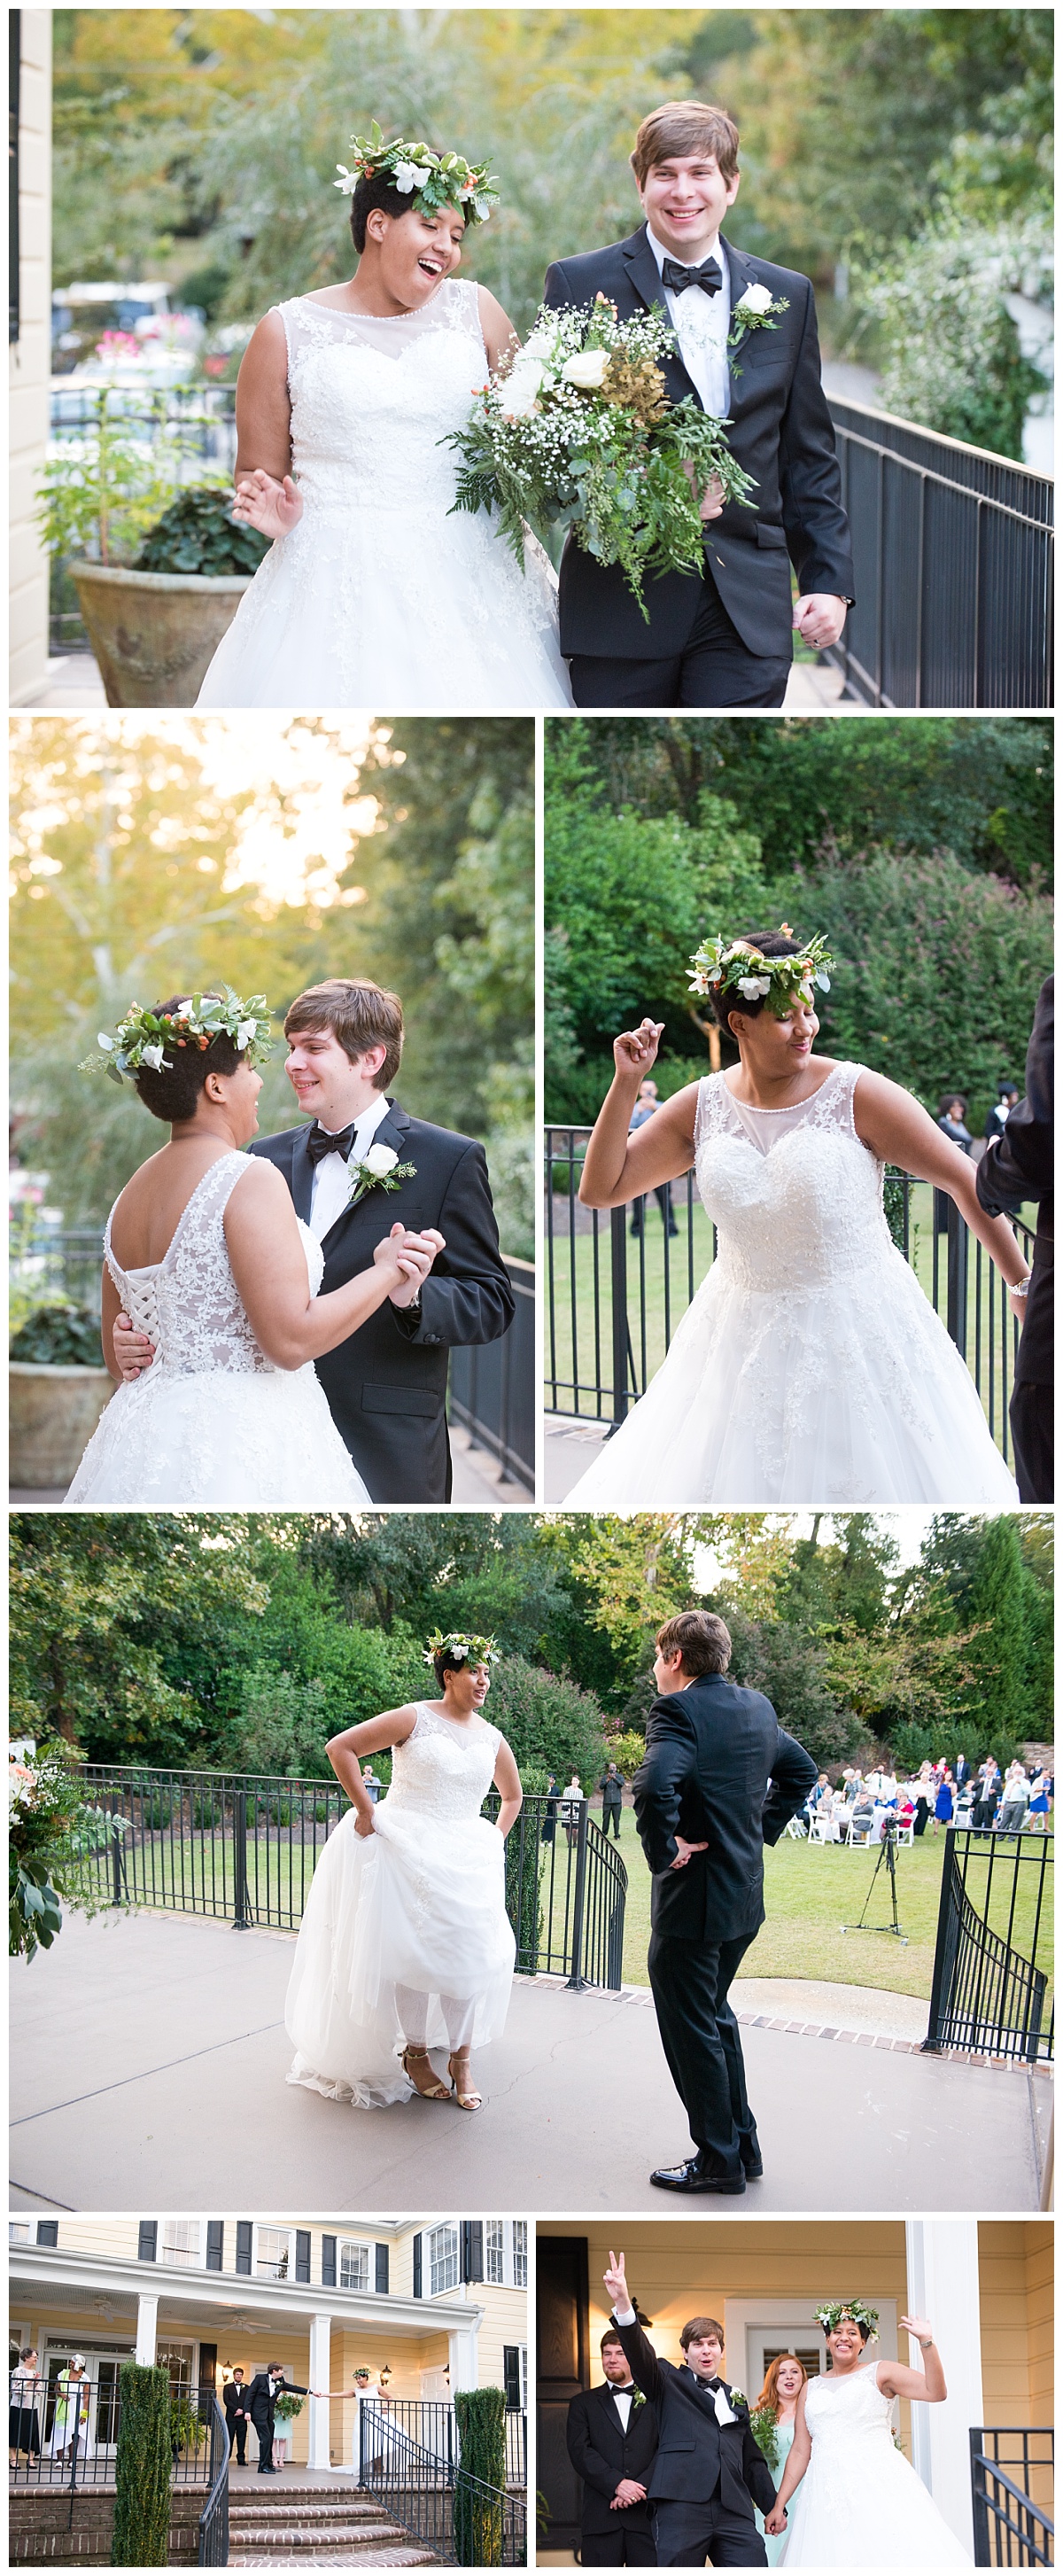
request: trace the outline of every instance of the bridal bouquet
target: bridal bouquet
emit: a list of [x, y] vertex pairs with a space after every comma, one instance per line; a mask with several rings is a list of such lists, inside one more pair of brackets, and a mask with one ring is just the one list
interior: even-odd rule
[[506, 375], [488, 380], [466, 427], [444, 441], [460, 451], [455, 510], [492, 509], [523, 568], [525, 523], [542, 539], [560, 525], [570, 530], [578, 546], [605, 565], [619, 563], [648, 623], [643, 591], [644, 574], [700, 570], [704, 535], [698, 500], [711, 476], [719, 480], [725, 500], [748, 504], [753, 485], [731, 452], [723, 424], [689, 398], [669, 405], [660, 359], [676, 342], [665, 314], [647, 311], [621, 322], [614, 304], [599, 294], [591, 310], [541, 308], [530, 338]]

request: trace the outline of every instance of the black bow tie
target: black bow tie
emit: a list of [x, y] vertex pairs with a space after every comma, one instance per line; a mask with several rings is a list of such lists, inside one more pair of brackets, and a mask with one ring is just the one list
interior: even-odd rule
[[312, 1163], [316, 1164], [335, 1152], [341, 1154], [344, 1160], [348, 1160], [355, 1137], [357, 1122], [353, 1122], [337, 1133], [331, 1134], [323, 1130], [316, 1121], [307, 1138], [307, 1150]]
[[721, 290], [723, 280], [721, 267], [713, 256], [699, 266], [689, 267], [667, 256], [662, 265], [662, 275], [664, 286], [678, 293], [689, 287], [699, 288], [711, 297]]

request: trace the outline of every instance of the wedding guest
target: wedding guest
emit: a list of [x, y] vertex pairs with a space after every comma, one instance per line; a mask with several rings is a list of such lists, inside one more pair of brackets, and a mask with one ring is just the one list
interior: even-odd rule
[[230, 2459], [235, 2445], [238, 2465], [246, 2465], [246, 2442], [250, 2413], [248, 2403], [248, 2393], [242, 2366], [234, 2366], [231, 2379], [223, 2384], [222, 2399], [229, 2438]]
[[979, 1204], [988, 1213], [1016, 1213], [1025, 1202], [1037, 1202], [1038, 1218], [1031, 1273], [1024, 1296], [1021, 1287], [1010, 1299], [1021, 1328], [1009, 1415], [1020, 1500], [1025, 1503], [1052, 1503], [1054, 1493], [1054, 979], [1049, 976], [1039, 992], [1026, 1062], [1024, 1099], [1014, 1101], [1002, 1132], [992, 1136], [979, 1165], [975, 1183]]
[[[635, 1133], [659, 1107], [658, 1084], [648, 1077], [640, 1086], [636, 1103], [629, 1122], [629, 1134]], [[680, 1230], [675, 1218], [671, 1200], [671, 1184], [667, 1183], [656, 1188], [654, 1192], [669, 1235], [678, 1236]], [[632, 1202], [631, 1234], [636, 1237], [642, 1234], [646, 1197], [640, 1197]]]
[[[807, 2381], [807, 2374], [801, 2361], [794, 2354], [779, 2354], [771, 2362], [753, 2409], [753, 2433], [764, 2450], [770, 2474], [776, 2481], [780, 2480], [792, 2446], [798, 2399]], [[760, 2508], [755, 2507], [756, 2527], [764, 2539], [768, 2567], [775, 2567], [779, 2561], [787, 2534], [765, 2535], [764, 2516]], [[787, 2529], [793, 2530], [799, 2503], [796, 2498], [789, 2511]], [[764, 2418], [768, 2418], [769, 2450], [762, 2441], [760, 2426]]]
[[569, 2456], [582, 2484], [580, 2564], [584, 2567], [652, 2566], [657, 2564], [647, 2486], [659, 2439], [657, 2409], [636, 2386], [618, 2331], [609, 2327], [600, 2342], [604, 2386], [578, 2392], [569, 2405], [566, 2432]]
[[1031, 1783], [1030, 1806], [1030, 1830], [1044, 1833], [1047, 1829], [1047, 1819], [1051, 1806], [1051, 1777], [1043, 1768], [1037, 1770]]
[[574, 1773], [565, 1791], [560, 1810], [561, 1820], [564, 1825], [570, 1849], [578, 1842], [580, 1810], [585, 1796], [577, 1774]]
[[1016, 1840], [1025, 1827], [1030, 1803], [1030, 1786], [1023, 1765], [1017, 1760], [1010, 1765], [1005, 1781], [995, 1827], [999, 1836], [1015, 1834]]
[[925, 1832], [935, 1791], [930, 1762], [924, 1762], [920, 1767], [918, 1778], [914, 1785], [915, 1795], [915, 1818], [913, 1831], [916, 1838], [922, 1838]]
[[548, 1778], [544, 1816], [540, 1838], [543, 1844], [552, 1845], [555, 1840], [558, 1806], [557, 1779], [554, 1773], [550, 1771]]
[[362, 1774], [363, 1780], [371, 1800], [374, 1805], [378, 1802], [381, 1792], [381, 1783], [372, 1769], [371, 1765], [367, 1763], [363, 1768]]
[[1009, 1078], [1002, 1078], [997, 1087], [997, 1099], [988, 1110], [984, 1125], [984, 1137], [989, 1142], [998, 1142], [1003, 1135], [1011, 1111], [1017, 1105], [1019, 1098], [1018, 1086]]
[[614, 1838], [619, 1841], [621, 1834], [622, 1797], [624, 1780], [615, 1762], [611, 1762], [599, 1783], [603, 1804], [603, 1830], [607, 1837], [611, 1820], [613, 1828]]
[[9, 2399], [9, 2460], [12, 2467], [17, 2466], [18, 2454], [23, 2451], [30, 2457], [40, 2457], [40, 2431], [36, 2400], [39, 2371], [39, 2357], [36, 2347], [27, 2346], [20, 2349], [18, 2362], [11, 2373]]
[[934, 1833], [936, 1838], [941, 1823], [948, 1825], [952, 1823], [954, 1810], [953, 1781], [951, 1772], [947, 1767], [937, 1789], [934, 1810]]
[[[966, 1125], [967, 1101], [961, 1093], [944, 1094], [941, 1100], [936, 1124], [945, 1135], [964, 1152], [968, 1154], [973, 1140]], [[947, 1231], [949, 1199], [947, 1193], [935, 1187], [934, 1194], [934, 1232], [942, 1233]]]

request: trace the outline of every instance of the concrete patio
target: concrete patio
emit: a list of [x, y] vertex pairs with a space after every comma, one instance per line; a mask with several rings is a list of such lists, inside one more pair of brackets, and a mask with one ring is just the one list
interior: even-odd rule
[[[545, 2213], [612, 2208], [633, 2214], [675, 2205], [648, 2184], [649, 2167], [688, 2152], [684, 2118], [666, 2070], [648, 1989], [571, 1992], [552, 1980], [517, 1980], [504, 2038], [475, 2061], [487, 2107], [475, 2118], [417, 2099], [384, 2113], [356, 2111], [284, 2083], [291, 2052], [282, 2017], [294, 1937], [147, 1911], [135, 1916], [67, 1917], [53, 1952], [11, 1970], [11, 2208], [185, 2209], [210, 2206], [234, 2152], [248, 2207], [272, 2207], [281, 2184], [308, 2208], [493, 2206], [503, 2181], [506, 2206]], [[910, 2039], [859, 2028], [858, 1994], [849, 2030], [753, 2010], [742, 2037], [764, 2152], [766, 2176], [726, 2211], [752, 2217], [787, 2211], [977, 2212], [983, 2215], [1038, 2211], [1052, 2088], [1044, 2073], [919, 2056]]]

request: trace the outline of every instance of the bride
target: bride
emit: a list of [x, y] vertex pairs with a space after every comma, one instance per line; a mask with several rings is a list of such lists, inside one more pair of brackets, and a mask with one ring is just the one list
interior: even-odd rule
[[558, 643], [555, 575], [535, 539], [526, 539], [524, 574], [485, 514], [452, 516], [457, 468], [445, 440], [467, 423], [476, 391], [518, 341], [507, 316], [487, 289], [456, 276], [467, 224], [487, 219], [498, 193], [484, 166], [399, 140], [386, 148], [376, 125], [369, 142], [354, 138], [355, 169], [335, 183], [352, 196], [351, 229], [359, 264], [353, 279], [276, 305], [257, 326], [240, 367], [236, 401], [238, 445], [234, 515], [274, 541], [205, 675], [198, 705], [426, 708], [435, 710], [569, 707], [571, 694]]
[[877, 2312], [855, 2301], [822, 2306], [816, 2314], [825, 2331], [832, 2369], [808, 2383], [798, 2398], [792, 2446], [765, 2530], [772, 2537], [786, 2530], [786, 2504], [801, 2484], [801, 2514], [776, 2563], [781, 2567], [918, 2568], [969, 2566], [973, 2563], [892, 2438], [891, 2413], [894, 2398], [941, 2404], [947, 2395], [944, 2372], [928, 2320], [902, 2316], [901, 2326], [921, 2343], [925, 2375], [895, 2360], [864, 2361], [864, 2347], [877, 2328]]
[[353, 1509], [371, 1499], [336, 1430], [312, 1362], [356, 1331], [404, 1279], [424, 1280], [444, 1239], [437, 1233], [410, 1234], [399, 1224], [375, 1247], [373, 1267], [332, 1293], [317, 1295], [324, 1264], [320, 1246], [295, 1214], [286, 1185], [274, 1165], [242, 1151], [257, 1128], [258, 1062], [270, 1053], [264, 995], [245, 1002], [226, 987], [218, 994], [173, 997], [150, 1012], [135, 1006], [84, 1069], [103, 1063], [120, 1080], [128, 1074], [150, 1113], [171, 1125], [170, 1142], [136, 1171], [111, 1210], [105, 1233], [101, 1331], [107, 1366], [118, 1379], [111, 1338], [120, 1311], [157, 1346], [150, 1370], [119, 1385], [82, 1457], [66, 1500], [90, 1508]]
[[[502, 1734], [481, 1715], [489, 1687], [493, 1640], [454, 1633], [434, 1636], [424, 1651], [441, 1695], [438, 1700], [410, 1703], [348, 1730], [327, 1744], [328, 1758], [351, 1803], [317, 1863], [304, 1913], [286, 2000], [285, 2023], [297, 2052], [287, 2081], [366, 2109], [408, 2099], [413, 2092], [475, 2112], [483, 2100], [469, 2079], [470, 2050], [500, 2036], [506, 2019], [515, 1958], [514, 1936], [505, 1909], [504, 1840], [521, 1810], [522, 1790], [514, 1757]], [[363, 1779], [359, 1757], [392, 1749], [392, 1787], [374, 1806]], [[496, 1826], [480, 1813], [492, 1782], [502, 1797]], [[430, 2049], [448, 2048], [449, 2092], [432, 2065]]]
[[719, 1251], [647, 1392], [566, 1499], [567, 1509], [930, 1503], [967, 1510], [1014, 1507], [1018, 1491], [992, 1441], [972, 1378], [908, 1264], [892, 1242], [883, 1209], [883, 1167], [890, 1162], [948, 1192], [1001, 1271], [1020, 1318], [1030, 1273], [1006, 1218], [987, 1218], [977, 1203], [974, 1168], [903, 1088], [867, 1068], [814, 1055], [813, 982], [828, 987], [825, 941], [797, 942], [785, 926], [749, 941], [707, 940], [693, 961], [695, 989], [709, 993], [717, 1021], [739, 1045], [740, 1066], [685, 1087], [629, 1136], [638, 1090], [655, 1062], [662, 1025], [647, 1020], [614, 1042], [615, 1077], [588, 1144], [579, 1195], [590, 1207], [616, 1208], [695, 1169], [700, 1197], [718, 1232]]

